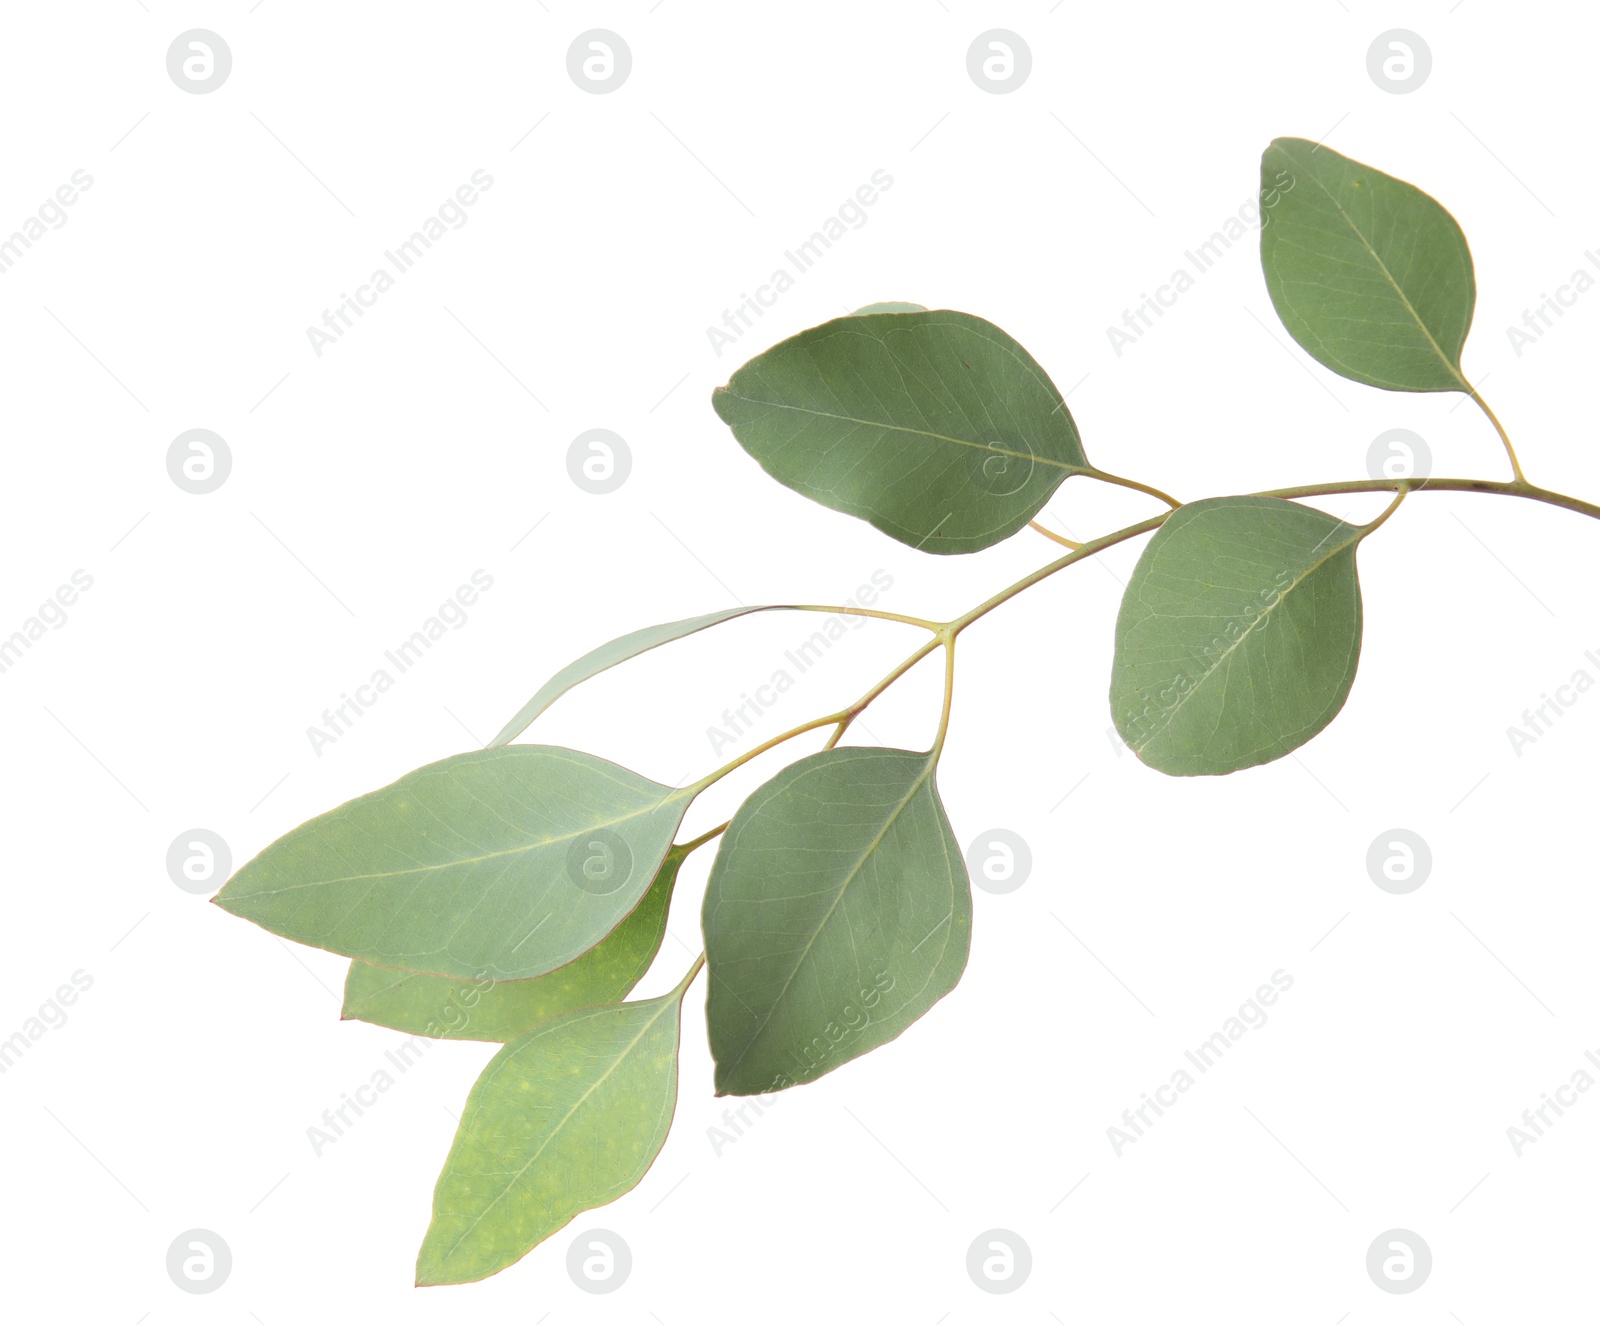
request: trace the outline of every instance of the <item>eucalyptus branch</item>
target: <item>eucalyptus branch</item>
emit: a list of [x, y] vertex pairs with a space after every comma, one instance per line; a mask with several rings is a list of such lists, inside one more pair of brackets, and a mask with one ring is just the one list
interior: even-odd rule
[[[1249, 496], [1288, 499], [1333, 495], [1386, 491], [1400, 492], [1453, 491], [1518, 497], [1538, 501], [1600, 519], [1600, 505], [1523, 482], [1470, 479], [1382, 479], [1312, 484], [1260, 491]], [[1077, 549], [1033, 571], [962, 615], [941, 624], [941, 630], [958, 633], [996, 607], [1061, 570], [1127, 540], [1161, 527], [1173, 512], [1167, 512], [1132, 524], [1080, 545]], [[1376, 529], [1399, 504], [1398, 499], [1369, 528]]]
[[[1160, 489], [1092, 465], [1064, 398], [1028, 351], [995, 325], [963, 312], [881, 303], [788, 338], [740, 368], [711, 401], [740, 446], [780, 483], [928, 555], [980, 552], [1029, 527], [1067, 550], [947, 621], [863, 607], [786, 607], [912, 625], [929, 636], [849, 705], [789, 728], [685, 787], [668, 787], [577, 749], [511, 742], [568, 690], [647, 651], [767, 607], [742, 606], [642, 629], [599, 646], [554, 674], [485, 748], [437, 761], [287, 832], [237, 871], [214, 901], [278, 934], [351, 957], [343, 1013], [406, 1034], [503, 1042], [471, 1093], [440, 1177], [418, 1265], [418, 1283], [461, 1283], [497, 1273], [583, 1212], [631, 1188], [662, 1147], [675, 1104], [682, 1001], [702, 967], [708, 968], [705, 1019], [718, 1094], [759, 1095], [805, 1084], [897, 1038], [957, 986], [968, 957], [973, 907], [966, 865], [936, 785], [954, 710], [956, 646], [966, 628], [1060, 571], [1148, 533], [1116, 615], [1109, 704], [1115, 730], [1148, 768], [1173, 776], [1222, 776], [1289, 756], [1341, 713], [1351, 693], [1363, 634], [1358, 549], [1420, 492], [1466, 492], [1527, 499], [1600, 520], [1600, 505], [1529, 483], [1505, 429], [1459, 366], [1477, 290], [1465, 237], [1441, 204], [1415, 187], [1304, 139], [1276, 139], [1263, 156], [1262, 268], [1274, 310], [1293, 340], [1327, 370], [1377, 389], [1467, 393], [1494, 426], [1513, 468], [1512, 481], [1411, 476], [1310, 484], [1180, 502]], [[945, 653], [938, 727], [926, 752], [839, 743], [862, 713], [934, 650]], [[668, 995], [628, 998], [660, 953], [680, 867], [693, 851], [720, 838], [699, 912], [705, 948]], [[1047, 530], [1036, 517], [1073, 474], [1156, 497], [1169, 509], [1081, 543]], [[822, 749], [793, 761], [748, 794], [728, 821], [681, 844], [674, 840], [695, 797], [765, 752], [831, 725]], [[1352, 525], [1303, 501], [1366, 492], [1393, 494], [1374, 520]]]
[[1297, 487], [1267, 490], [1256, 495], [1273, 497], [1296, 498], [1397, 490], [1404, 483], [1415, 493], [1450, 491], [1508, 496], [1538, 501], [1600, 520], [1600, 505], [1522, 481], [1501, 482], [1493, 480], [1427, 477], [1418, 479], [1381, 479], [1301, 485]]

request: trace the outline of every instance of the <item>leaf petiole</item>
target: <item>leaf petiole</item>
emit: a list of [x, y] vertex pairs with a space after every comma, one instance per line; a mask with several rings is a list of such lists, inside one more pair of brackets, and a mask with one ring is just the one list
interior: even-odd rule
[[703, 950], [696, 958], [685, 975], [672, 991], [673, 995], [680, 998], [685, 994], [699, 972], [705, 964], [705, 954]]
[[1468, 394], [1492, 424], [1502, 443], [1512, 466], [1515, 483], [1526, 485], [1527, 481], [1509, 436], [1498, 418], [1476, 388], [1468, 386]]
[[1163, 501], [1172, 509], [1177, 509], [1182, 503], [1159, 489], [1136, 480], [1126, 478], [1093, 468], [1079, 471], [1103, 482], [1143, 493]]
[[721, 825], [717, 826], [686, 843], [675, 844], [671, 850], [681, 858], [685, 858], [701, 846], [716, 838], [728, 828], [728, 821], [724, 821]]
[[955, 634], [945, 634], [941, 636], [946, 651], [942, 708], [937, 731], [930, 753], [930, 758], [936, 761], [941, 755], [948, 729], [953, 703], [954, 671], [955, 661]]
[[1402, 480], [1395, 497], [1379, 516], [1369, 523], [1361, 527], [1361, 538], [1363, 539], [1381, 527], [1400, 506], [1411, 490], [1409, 483]]
[[1078, 550], [1082, 548], [1083, 544], [1057, 534], [1045, 527], [1038, 520], [1029, 521], [1029, 527], [1057, 544], [1072, 550]]
[[886, 620], [917, 626], [937, 634], [943, 624], [915, 616], [853, 606], [794, 605], [791, 610], [816, 612], [848, 617], [855, 616]]

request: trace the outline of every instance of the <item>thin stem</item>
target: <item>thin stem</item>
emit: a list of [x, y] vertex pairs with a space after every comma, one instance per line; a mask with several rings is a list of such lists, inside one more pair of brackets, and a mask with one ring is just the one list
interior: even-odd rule
[[1159, 527], [1172, 512], [1166, 512], [1086, 543], [1080, 548], [1032, 572], [945, 625], [952, 639], [972, 623], [1019, 593], [1060, 570], [1116, 544]]
[[688, 988], [705, 964], [705, 954], [703, 950], [695, 959], [688, 971], [676, 987], [672, 990], [672, 994], [680, 997], [687, 992]]
[[937, 760], [942, 751], [948, 729], [953, 703], [954, 671], [955, 665], [955, 634], [943, 636], [946, 654], [943, 700], [938, 728], [930, 753], [932, 758]]
[[780, 744], [817, 728], [839, 722], [846, 715], [847, 709], [810, 720], [775, 736], [710, 773], [687, 789], [695, 796], [740, 767]]
[[[1521, 497], [1542, 502], [1600, 519], [1600, 505], [1532, 485], [1524, 481], [1502, 482], [1471, 479], [1424, 479], [1398, 478], [1296, 486], [1250, 494], [1289, 499], [1303, 497], [1377, 491], [1462, 491]], [[945, 625], [945, 630], [953, 636], [1012, 597], [1062, 569], [1128, 539], [1158, 528], [1172, 512], [1167, 512], [1095, 539], [1024, 577]]]
[[1423, 479], [1386, 479], [1303, 485], [1260, 492], [1253, 495], [1292, 498], [1365, 492], [1395, 491], [1404, 483], [1414, 492], [1433, 491], [1455, 491], [1510, 496], [1539, 501], [1600, 520], [1600, 506], [1522, 481], [1504, 482], [1476, 479], [1427, 478]]
[[852, 606], [835, 607], [822, 605], [792, 605], [790, 610], [796, 610], [846, 616], [860, 616], [893, 621], [916, 626], [935, 632], [941, 628], [941, 624], [919, 617], [884, 611]]
[[946, 626], [936, 627], [940, 633], [915, 650], [850, 706], [798, 725], [768, 740], [709, 774], [687, 789], [695, 796], [717, 781], [776, 746], [806, 732], [832, 724], [839, 724], [840, 730], [832, 740], [837, 740], [845, 727], [891, 685], [942, 643]]
[[[944, 702], [932, 754], [939, 754], [947, 732], [953, 700], [954, 646], [959, 633], [1003, 603], [1068, 566], [1159, 527], [1173, 514], [1170, 510], [1076, 546], [1065, 555], [1033, 571], [961, 615], [943, 623], [874, 612], [930, 629], [934, 637], [922, 644], [850, 706], [801, 724], [772, 738], [685, 789], [693, 796], [766, 751], [803, 733], [832, 724], [836, 728], [822, 749], [833, 749], [856, 717], [890, 686], [936, 648], [947, 649]], [[1494, 494], [1536, 500], [1600, 520], [1600, 505], [1532, 485], [1520, 477], [1511, 482], [1471, 479], [1381, 479], [1303, 485], [1259, 492], [1249, 495], [1287, 499], [1391, 490], [1397, 494], [1387, 509], [1364, 529], [1363, 537], [1380, 527], [1412, 491], [1455, 491]], [[1096, 476], [1158, 496], [1177, 509], [1179, 503], [1156, 490], [1094, 471]], [[717, 829], [694, 842], [696, 846], [723, 830]]]
[[1079, 549], [1084, 545], [1057, 534], [1045, 527], [1037, 521], [1029, 521], [1029, 527], [1057, 544], [1073, 550]]
[[840, 717], [852, 721], [897, 680], [924, 658], [941, 645], [946, 626], [940, 625], [940, 636], [925, 643], [906, 658], [847, 709], [842, 711]]
[[1101, 481], [1144, 493], [1165, 502], [1170, 508], [1175, 509], [1181, 505], [1179, 501], [1163, 491], [1138, 481], [1111, 474], [1091, 467], [1083, 472]]
[[896, 681], [936, 648], [945, 638], [945, 627], [941, 626], [939, 635], [912, 653], [847, 709], [842, 711], [837, 727], [822, 747], [824, 751], [833, 749], [857, 717], [880, 695]]
[[732, 821], [726, 821], [687, 843], [675, 845], [673, 849], [682, 857], [686, 857], [701, 846], [712, 840], [724, 832]]
[[1470, 388], [1468, 393], [1494, 427], [1505, 449], [1513, 469], [1514, 481], [1519, 484], [1527, 484], [1526, 479], [1511, 441], [1504, 427], [1480, 393], [1475, 388]]
[[1395, 497], [1381, 514], [1362, 528], [1361, 536], [1363, 539], [1381, 527], [1399, 507], [1405, 499], [1411, 489], [1408, 482], [1402, 481]]

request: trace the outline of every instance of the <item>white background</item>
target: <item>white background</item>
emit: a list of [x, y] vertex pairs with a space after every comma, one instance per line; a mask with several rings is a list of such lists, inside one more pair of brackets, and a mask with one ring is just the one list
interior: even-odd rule
[[[1350, 704], [1299, 756], [1225, 779], [1168, 780], [1116, 751], [1105, 698], [1115, 606], [1138, 542], [1036, 588], [965, 635], [941, 788], [959, 839], [1004, 826], [1032, 845], [1032, 876], [1009, 896], [977, 892], [971, 963], [959, 988], [893, 1045], [786, 1096], [718, 1155], [700, 982], [689, 995], [676, 1128], [645, 1182], [480, 1286], [414, 1290], [412, 1265], [459, 1106], [492, 1045], [440, 1044], [319, 1158], [306, 1133], [404, 1037], [337, 1017], [342, 960], [285, 944], [172, 885], [168, 844], [196, 826], [221, 834], [238, 864], [295, 824], [425, 762], [480, 745], [562, 663], [616, 633], [741, 602], [838, 601], [883, 570], [887, 609], [949, 616], [1054, 555], [1032, 532], [973, 557], [926, 557], [772, 484], [714, 417], [708, 396], [746, 357], [802, 328], [883, 298], [979, 313], [1019, 338], [1065, 390], [1093, 461], [1189, 498], [1364, 475], [1371, 439], [1395, 426], [1426, 437], [1439, 475], [1506, 476], [1489, 424], [1458, 396], [1383, 394], [1327, 374], [1277, 324], [1247, 237], [1120, 357], [1105, 332], [1253, 195], [1260, 151], [1277, 134], [1308, 136], [1429, 189], [1471, 239], [1481, 294], [1464, 364], [1509, 427], [1536, 482], [1600, 496], [1590, 389], [1600, 295], [1587, 296], [1519, 357], [1505, 332], [1600, 245], [1600, 190], [1589, 164], [1597, 22], [1573, 5], [1319, 3], [1217, 6], [960, 3], [350, 5], [105, 3], [7, 7], [0, 70], [7, 143], [0, 234], [17, 227], [80, 168], [94, 185], [0, 280], [6, 431], [0, 634], [10, 634], [78, 568], [94, 585], [0, 680], [9, 773], [0, 1037], [20, 1029], [76, 970], [94, 984], [0, 1079], [8, 1317], [109, 1321], [814, 1321], [1144, 1321], [1216, 1313], [1247, 1321], [1515, 1321], [1591, 1312], [1600, 1092], [1585, 1096], [1519, 1157], [1506, 1132], [1600, 1048], [1592, 852], [1596, 693], [1518, 757], [1506, 729], [1600, 650], [1593, 577], [1600, 527], [1544, 505], [1423, 493], [1361, 549], [1368, 638]], [[715, 764], [706, 733], [819, 619], [766, 613], [658, 652], [563, 699], [530, 738], [578, 746], [673, 783]], [[306, 731], [478, 568], [494, 581], [468, 616], [336, 743], [314, 753]], [[1279, 968], [1294, 980], [1269, 1017], [1120, 1157], [1106, 1133]], [[908, 628], [878, 622], [854, 631], [764, 717], [751, 742], [854, 697], [915, 642]], [[479, 168], [494, 186], [338, 343], [317, 356], [306, 331]], [[721, 358], [706, 331], [880, 168], [894, 184], [839, 243]], [[876, 706], [850, 739], [925, 746], [938, 703], [932, 662]], [[633, 1275], [609, 1297], [580, 1293], [564, 1268], [573, 1234], [597, 1226], [628, 1240]], [[1082, 537], [1152, 513], [1146, 498], [1073, 480], [1045, 517]], [[1010, 1296], [980, 1293], [964, 1268], [973, 1237], [999, 1226], [1032, 1247], [1032, 1276]], [[232, 1277], [211, 1296], [181, 1294], [164, 1269], [168, 1243], [199, 1227], [231, 1246]], [[1364, 1270], [1368, 1244], [1393, 1227], [1427, 1240], [1433, 1275], [1411, 1296], [1381, 1293]], [[620, 491], [595, 497], [568, 479], [567, 446], [595, 426], [627, 439], [634, 471]], [[191, 96], [167, 77], [167, 46], [193, 26], [225, 37], [234, 69], [217, 92]], [[586, 94], [566, 74], [567, 46], [590, 27], [623, 35], [634, 70], [616, 93]], [[1414, 894], [1388, 895], [1367, 876], [1368, 845], [1396, 826], [1424, 835], [1434, 868]], [[1033, 74], [1008, 96], [980, 91], [965, 69], [968, 44], [993, 26], [1024, 36]], [[167, 476], [166, 448], [190, 427], [225, 437], [233, 471], [209, 496], [185, 493]], [[1434, 55], [1426, 84], [1394, 96], [1368, 78], [1367, 47], [1391, 27], [1421, 33]], [[703, 852], [682, 882], [651, 994], [674, 984], [697, 948]], [[783, 761], [768, 756], [690, 812], [698, 832]], [[1323, 508], [1364, 521], [1383, 503], [1349, 496]]]

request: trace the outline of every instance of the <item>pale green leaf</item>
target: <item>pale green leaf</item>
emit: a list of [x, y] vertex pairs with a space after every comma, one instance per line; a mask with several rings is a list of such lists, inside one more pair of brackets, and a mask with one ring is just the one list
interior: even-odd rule
[[759, 611], [776, 610], [774, 606], [741, 606], [683, 620], [646, 627], [605, 643], [567, 665], [550, 678], [490, 742], [490, 748], [506, 745], [523, 732], [537, 716], [568, 690], [599, 673], [650, 650], [733, 618]]
[[881, 748], [849, 748], [817, 753], [784, 769], [745, 800], [724, 835], [706, 890], [703, 915], [709, 982], [707, 1018], [718, 1094], [755, 1094], [810, 1081], [898, 1036], [955, 986], [965, 966], [970, 941], [971, 899], [965, 865], [935, 788], [933, 755]]
[[850, 316], [863, 316], [894, 313], [921, 312], [927, 312], [926, 307], [915, 303], [888, 301], [867, 304], [855, 310]]
[[507, 1042], [552, 1016], [577, 1008], [614, 1002], [625, 997], [645, 974], [659, 950], [665, 934], [669, 903], [684, 853], [676, 846], [663, 862], [652, 885], [635, 909], [600, 943], [575, 960], [541, 977], [504, 981], [465, 981], [375, 966], [353, 960], [345, 985], [342, 1017], [436, 1038]]
[[1406, 391], [1470, 391], [1459, 358], [1474, 314], [1475, 286], [1472, 258], [1459, 224], [1437, 201], [1412, 185], [1304, 139], [1279, 138], [1263, 153], [1261, 258], [1268, 289], [1281, 320], [1297, 342], [1320, 363], [1345, 377], [1373, 386]]
[[1242, 496], [1207, 499], [1182, 506], [1167, 519], [1141, 555], [1125, 592], [1116, 626], [1111, 695], [1113, 719], [1121, 738], [1150, 766], [1172, 775], [1225, 774], [1283, 757], [1322, 731], [1344, 704], [1356, 672], [1362, 633], [1362, 611], [1355, 552], [1365, 530], [1296, 503], [1275, 498]]
[[418, 1256], [417, 1283], [422, 1286], [479, 1280], [508, 1267], [583, 1211], [611, 1202], [636, 1186], [664, 1144], [675, 1107], [681, 1002], [686, 984], [658, 999], [570, 1011], [543, 1023], [503, 1047], [488, 1064], [471, 1091], [434, 1193], [432, 1218]]
[[962, 312], [936, 311], [847, 316], [800, 333], [753, 359], [713, 394], [714, 406], [742, 445], [777, 481], [830, 508], [859, 517], [906, 544], [933, 553], [965, 553], [988, 547], [1023, 528], [1070, 474], [1091, 472], [1060, 391], [1022, 346], [994, 325]]
[[573, 960], [599, 942], [638, 904], [665, 856], [692, 793], [664, 786], [595, 756], [558, 747], [512, 746], [442, 759], [295, 828], [242, 867], [214, 899], [219, 905], [284, 937], [384, 966], [473, 980], [520, 979], [544, 974]]

